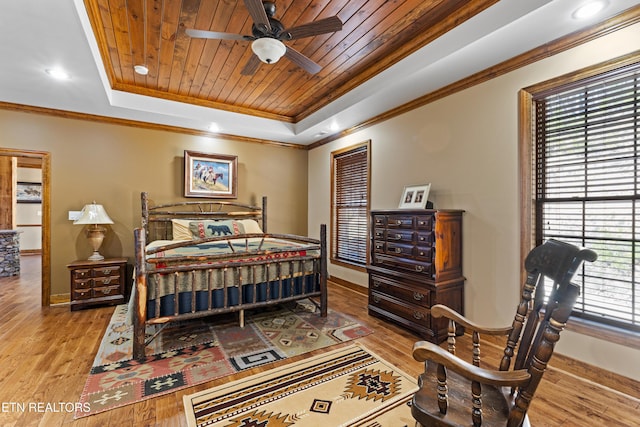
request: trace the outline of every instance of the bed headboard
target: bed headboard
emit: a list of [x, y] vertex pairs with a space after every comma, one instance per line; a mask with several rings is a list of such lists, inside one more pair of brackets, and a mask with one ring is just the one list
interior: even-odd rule
[[172, 219], [195, 220], [228, 220], [255, 219], [260, 225], [263, 232], [267, 233], [266, 208], [267, 200], [266, 196], [262, 196], [262, 207], [225, 200], [205, 199], [195, 201], [179, 202], [155, 205], [146, 192], [141, 192], [142, 214], [142, 227], [145, 231], [147, 242], [158, 240], [173, 240]]

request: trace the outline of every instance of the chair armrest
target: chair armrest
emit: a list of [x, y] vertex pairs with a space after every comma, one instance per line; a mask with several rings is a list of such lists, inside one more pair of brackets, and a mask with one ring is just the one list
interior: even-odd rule
[[500, 335], [505, 336], [509, 334], [513, 328], [512, 327], [490, 328], [484, 327], [476, 324], [447, 306], [440, 304], [436, 304], [431, 309], [431, 317], [445, 317], [456, 322], [456, 324], [480, 333], [488, 335]]
[[431, 342], [421, 341], [414, 344], [413, 351], [413, 358], [418, 361], [422, 362], [429, 361], [440, 364], [449, 369], [470, 380], [477, 381], [483, 384], [488, 384], [496, 386], [518, 387], [527, 383], [530, 379], [530, 375], [526, 370], [504, 371], [493, 370], [477, 367], [459, 358]]

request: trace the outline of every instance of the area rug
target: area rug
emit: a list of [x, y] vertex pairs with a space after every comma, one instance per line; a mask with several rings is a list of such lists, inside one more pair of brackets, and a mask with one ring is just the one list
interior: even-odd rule
[[408, 402], [417, 389], [416, 380], [360, 345], [350, 345], [299, 362], [290, 364], [210, 389], [183, 397], [188, 427], [295, 426], [392, 426], [396, 427], [414, 425]]
[[[304, 300], [286, 305], [245, 313], [245, 328], [240, 328], [236, 315], [216, 316], [205, 319], [178, 322], [163, 329], [147, 348], [145, 360], [132, 360], [132, 344], [133, 330], [127, 319], [127, 305], [117, 306], [106, 330], [83, 391], [75, 417], [79, 418], [168, 393], [263, 364], [287, 358], [370, 334], [372, 331], [344, 314], [329, 309], [327, 318], [319, 317], [312, 302]], [[151, 327], [147, 327], [147, 335], [158, 332]]]

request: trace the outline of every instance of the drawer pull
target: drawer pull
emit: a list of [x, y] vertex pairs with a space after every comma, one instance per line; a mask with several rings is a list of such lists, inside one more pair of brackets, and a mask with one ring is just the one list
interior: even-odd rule
[[396, 223], [396, 225], [401, 226], [403, 224], [402, 220], [397, 220]]
[[413, 296], [414, 300], [420, 301], [424, 299], [424, 294], [416, 292], [414, 292]]
[[112, 290], [111, 288], [106, 288], [108, 289], [103, 289], [102, 292], [104, 294], [110, 294]]
[[377, 296], [373, 296], [373, 299], [375, 303], [380, 303], [380, 298]]
[[105, 268], [102, 270], [103, 274], [108, 275], [113, 271], [115, 270], [111, 268]]
[[419, 265], [416, 265], [415, 268], [415, 270], [419, 272], [423, 272], [424, 271], [424, 267]]
[[419, 253], [420, 256], [425, 256], [425, 252], [421, 251]]
[[398, 254], [402, 253], [402, 249], [400, 248], [395, 248], [395, 253], [399, 253]]
[[395, 240], [402, 240], [402, 234], [396, 234], [395, 236]]
[[426, 225], [426, 221], [419, 221], [418, 224], [421, 225]]
[[111, 282], [112, 278], [108, 278], [104, 280], [103, 279], [103, 283], [108, 285]]
[[380, 282], [376, 281], [373, 281], [373, 286], [377, 288], [380, 286]]
[[424, 318], [425, 317], [423, 313], [421, 312], [414, 311], [413, 313], [413, 317], [418, 320], [420, 320]]

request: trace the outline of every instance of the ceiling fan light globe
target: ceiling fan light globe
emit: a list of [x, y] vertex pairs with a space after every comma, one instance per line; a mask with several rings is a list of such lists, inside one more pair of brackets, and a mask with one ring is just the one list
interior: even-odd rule
[[276, 63], [286, 52], [286, 46], [280, 41], [276, 39], [268, 37], [260, 38], [252, 42], [251, 48], [261, 61], [268, 64]]

